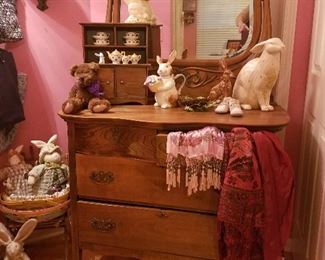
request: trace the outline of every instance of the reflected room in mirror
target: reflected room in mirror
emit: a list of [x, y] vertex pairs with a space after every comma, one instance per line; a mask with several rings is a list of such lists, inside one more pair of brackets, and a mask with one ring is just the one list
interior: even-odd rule
[[253, 0], [235, 0], [231, 1], [227, 0], [178, 0], [174, 2], [173, 19], [173, 26], [179, 33], [174, 35], [174, 48], [180, 53], [182, 58], [199, 59], [216, 59], [227, 57], [231, 57], [243, 52], [249, 46], [253, 32]]

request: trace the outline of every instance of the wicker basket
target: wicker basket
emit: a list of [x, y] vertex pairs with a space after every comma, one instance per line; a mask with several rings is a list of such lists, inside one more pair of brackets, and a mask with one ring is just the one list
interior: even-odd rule
[[66, 200], [65, 202], [57, 204], [55, 206], [38, 209], [26, 210], [21, 210], [9, 208], [3, 205], [0, 205], [0, 210], [4, 215], [7, 218], [13, 221], [22, 223], [26, 221], [31, 218], [35, 218], [40, 222], [48, 221], [58, 217], [64, 214], [66, 211], [69, 205], [70, 200]]
[[52, 198], [41, 199], [25, 200], [19, 200], [5, 199], [5, 195], [1, 195], [0, 199], [0, 203], [6, 207], [12, 209], [17, 209], [25, 210], [34, 209], [47, 208], [59, 205], [63, 203], [68, 200], [69, 196], [69, 189], [67, 189], [65, 193], [58, 197]]

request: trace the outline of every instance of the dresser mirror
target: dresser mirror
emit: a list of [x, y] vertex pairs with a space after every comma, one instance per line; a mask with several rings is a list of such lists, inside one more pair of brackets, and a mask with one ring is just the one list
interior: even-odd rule
[[[250, 49], [259, 42], [271, 37], [271, 25], [270, 0], [170, 0], [171, 6], [171, 23], [172, 47], [177, 50], [178, 56], [172, 65], [175, 73], [183, 73], [187, 78], [186, 84], [182, 91], [182, 94], [192, 96], [207, 96], [211, 88], [219, 81], [223, 71], [221, 65], [220, 61], [224, 59], [229, 69], [236, 75], [245, 64], [252, 56]], [[124, 1], [118, 0], [110, 0], [108, 4], [107, 12], [111, 22], [120, 22], [120, 18], [125, 14], [125, 5]], [[248, 13], [248, 20], [246, 20], [246, 35], [238, 32], [238, 28], [236, 22], [237, 17], [245, 8]], [[211, 38], [208, 47], [198, 50], [193, 44], [194, 40], [198, 38], [201, 34], [207, 35]], [[203, 12], [208, 12], [212, 16], [216, 11], [215, 18], [211, 23], [215, 26], [213, 30], [219, 32], [198, 31], [198, 27], [208, 29], [206, 23], [205, 19], [210, 20], [209, 16]], [[198, 18], [202, 20], [194, 33], [187, 29], [197, 23]], [[152, 71], [156, 71], [155, 64], [155, 60], [149, 61], [153, 66]], [[231, 30], [233, 34], [227, 34], [224, 32]], [[218, 37], [219, 47], [217, 45], [217, 41], [213, 39]], [[191, 36], [186, 36], [187, 30]], [[157, 0], [150, 0], [151, 4]], [[187, 37], [193, 39], [191, 42]], [[218, 26], [214, 25], [217, 22]], [[231, 29], [227, 28], [229, 25]]]
[[178, 33], [174, 33], [173, 41], [174, 47], [178, 52], [180, 57], [184, 58], [209, 59], [218, 59], [237, 55], [244, 51], [248, 46], [251, 40], [253, 32], [254, 9], [253, 4], [253, 0], [197, 0], [183, 0], [179, 1], [174, 1], [172, 9], [172, 26]]

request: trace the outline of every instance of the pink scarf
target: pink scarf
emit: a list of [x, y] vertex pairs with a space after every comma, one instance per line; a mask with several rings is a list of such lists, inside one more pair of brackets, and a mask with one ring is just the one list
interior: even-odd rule
[[224, 133], [214, 127], [206, 127], [200, 130], [191, 131], [187, 133], [177, 132], [169, 133], [167, 139], [167, 158], [166, 183], [169, 191], [173, 186], [174, 188], [181, 185], [181, 166], [186, 166], [185, 183], [189, 195], [198, 191], [204, 191], [212, 187], [219, 190], [221, 186], [221, 179], [222, 165], [224, 153]]

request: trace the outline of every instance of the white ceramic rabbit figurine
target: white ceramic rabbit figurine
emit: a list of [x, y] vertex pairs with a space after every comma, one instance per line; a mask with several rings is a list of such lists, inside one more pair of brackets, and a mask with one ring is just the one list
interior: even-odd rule
[[94, 55], [98, 57], [99, 57], [99, 62], [97, 63], [101, 64], [105, 64], [105, 58], [103, 53], [101, 52], [99, 53], [95, 53]]
[[263, 111], [271, 111], [275, 109], [269, 104], [270, 100], [271, 92], [277, 80], [279, 74], [281, 50], [285, 47], [280, 38], [272, 38], [259, 43], [252, 48], [250, 52], [258, 54], [262, 52], [261, 56], [250, 61], [242, 68], [235, 83], [232, 96], [240, 101], [242, 108], [247, 110], [252, 109], [260, 109]]
[[1, 223], [0, 224], [0, 245], [2, 245], [6, 246], [6, 255], [4, 259], [5, 260], [30, 260], [29, 256], [24, 252], [23, 243], [31, 234], [34, 230], [37, 224], [37, 220], [35, 219], [30, 219], [24, 223], [19, 230], [15, 238], [13, 240], [13, 237], [7, 228]]
[[57, 135], [54, 135], [46, 142], [38, 140], [31, 141], [34, 145], [41, 149], [39, 155], [39, 163], [41, 164], [35, 166], [28, 174], [28, 185], [32, 186], [32, 195], [44, 195], [48, 194], [50, 195], [58, 191], [60, 191], [66, 186], [68, 179], [68, 167], [61, 162], [61, 151], [59, 146], [54, 143], [57, 139]]
[[[159, 76], [152, 75], [148, 77], [144, 84], [149, 86], [149, 89], [153, 92], [155, 92], [155, 99], [156, 103], [153, 105], [163, 108], [169, 108], [177, 106], [178, 97], [182, 89], [185, 84], [186, 79], [183, 74], [177, 74], [175, 77], [172, 73], [172, 68], [171, 63], [175, 60], [177, 53], [174, 49], [170, 54], [167, 62], [165, 64], [162, 60], [160, 56], [157, 56], [156, 60], [159, 65], [157, 72]], [[183, 82], [178, 91], [176, 88], [175, 80], [180, 77], [183, 77]]]

